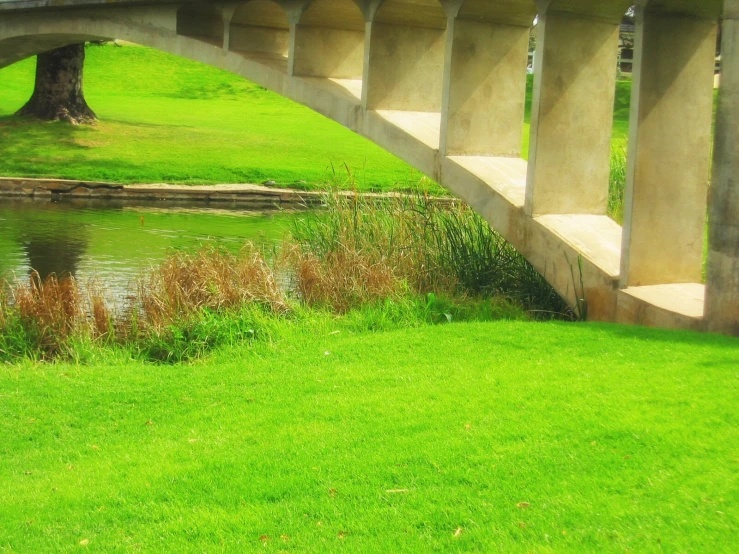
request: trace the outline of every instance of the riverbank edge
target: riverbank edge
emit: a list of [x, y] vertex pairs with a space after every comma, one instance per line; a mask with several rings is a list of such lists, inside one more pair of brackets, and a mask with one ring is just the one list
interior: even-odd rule
[[56, 200], [67, 199], [86, 199], [148, 201], [170, 201], [200, 203], [235, 203], [246, 207], [264, 209], [295, 209], [315, 207], [322, 204], [324, 193], [320, 191], [306, 191], [291, 189], [279, 189], [250, 184], [232, 184], [201, 186], [158, 184], [121, 185], [116, 183], [74, 180], [0, 177], [0, 198], [27, 198]]
[[[236, 204], [242, 207], [257, 209], [307, 209], [324, 205], [328, 189], [311, 191], [283, 188], [276, 188], [262, 185], [250, 184], [185, 185], [167, 184], [141, 184], [125, 185], [117, 183], [92, 181], [37, 178], [0, 177], [0, 198], [27, 198], [55, 200], [70, 199], [91, 199], [127, 201], [159, 201], [182, 202], [198, 204], [223, 203]], [[337, 193], [341, 195], [358, 196], [377, 199], [410, 196], [406, 193], [396, 192], [375, 193], [371, 192], [358, 192], [345, 190]], [[460, 201], [454, 197], [432, 196], [434, 202], [453, 203]]]

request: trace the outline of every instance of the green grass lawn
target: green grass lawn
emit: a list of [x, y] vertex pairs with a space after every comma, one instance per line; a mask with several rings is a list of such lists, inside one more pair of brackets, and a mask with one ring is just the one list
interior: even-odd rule
[[0, 366], [0, 552], [148, 552], [738, 552], [739, 524], [739, 343], [737, 339], [601, 325], [510, 322], [460, 324], [354, 335], [337, 320], [315, 329], [294, 328], [272, 343], [218, 353], [208, 360], [190, 365], [157, 366], [110, 358], [88, 366], [51, 364]]
[[[310, 184], [347, 181], [345, 163], [352, 169], [359, 187], [395, 188], [417, 183], [422, 175], [394, 156], [321, 115], [232, 74], [154, 50], [135, 46], [87, 47], [85, 90], [88, 101], [101, 120], [93, 127], [74, 127], [64, 124], [26, 122], [10, 116], [28, 100], [33, 88], [34, 59], [28, 59], [0, 71], [0, 176], [41, 176], [122, 182], [228, 183], [276, 181], [283, 186], [304, 180]], [[338, 177], [333, 177], [332, 163]]]
[[[121, 182], [219, 183], [275, 181], [282, 186], [304, 181], [309, 185], [346, 184], [348, 179], [344, 163], [350, 167], [359, 188], [394, 189], [416, 185], [422, 177], [415, 169], [361, 137], [302, 106], [229, 73], [157, 51], [135, 46], [88, 47], [84, 88], [89, 102], [101, 119], [94, 127], [74, 127], [59, 123], [46, 124], [20, 120], [11, 115], [25, 103], [33, 90], [34, 59], [29, 59], [0, 71], [0, 175], [50, 177]], [[627, 130], [630, 82], [621, 82], [616, 104], [614, 138], [623, 140]], [[528, 110], [524, 135], [524, 152], [528, 150]], [[530, 77], [527, 97], [530, 106], [532, 81]]]

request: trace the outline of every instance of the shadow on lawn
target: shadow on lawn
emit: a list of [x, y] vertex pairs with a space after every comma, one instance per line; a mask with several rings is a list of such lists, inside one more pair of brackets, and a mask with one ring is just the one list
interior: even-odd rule
[[[638, 340], [648, 342], [658, 342], [693, 345], [697, 347], [709, 344], [713, 347], [725, 348], [730, 354], [729, 358], [735, 367], [739, 367], [739, 338], [715, 334], [690, 331], [674, 331], [637, 326], [632, 326], [608, 323], [588, 323], [587, 326], [597, 328], [611, 336], [622, 339]], [[552, 322], [548, 325], [562, 325], [562, 322]]]
[[113, 179], [120, 174], [147, 174], [146, 168], [141, 165], [123, 162], [117, 159], [91, 159], [88, 153], [93, 150], [99, 149], [101, 145], [96, 142], [96, 126], [75, 126], [62, 122], [41, 122], [14, 116], [0, 117], [0, 151], [5, 154], [0, 160], [0, 176], [11, 176], [59, 178], [79, 178], [72, 174], [74, 167], [84, 168], [86, 174], [102, 179]]

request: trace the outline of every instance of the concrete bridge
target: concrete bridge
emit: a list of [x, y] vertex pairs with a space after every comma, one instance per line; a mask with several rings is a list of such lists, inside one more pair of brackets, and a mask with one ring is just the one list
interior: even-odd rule
[[[619, 22], [633, 0], [256, 0], [214, 2], [133, 0], [0, 0], [0, 67], [47, 50], [80, 41], [120, 38], [228, 70], [309, 107], [396, 154], [465, 200], [511, 242], [573, 306], [586, 304], [590, 319], [739, 334], [739, 0], [643, 0], [638, 8], [624, 226], [606, 217]], [[521, 159], [529, 28], [537, 15], [539, 24], [529, 161]], [[712, 157], [713, 78], [717, 23], [723, 16], [723, 76]], [[707, 273], [703, 279], [704, 238], [707, 212], [710, 220]]]

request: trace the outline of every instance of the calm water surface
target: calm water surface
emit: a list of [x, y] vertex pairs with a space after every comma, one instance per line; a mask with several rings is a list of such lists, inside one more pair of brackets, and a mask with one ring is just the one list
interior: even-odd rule
[[292, 220], [302, 214], [279, 212], [267, 214], [238, 209], [219, 208], [165, 207], [160, 203], [129, 204], [85, 200], [56, 202], [24, 199], [20, 200], [0, 200], [0, 276], [25, 278], [33, 267], [42, 275], [71, 273], [83, 284], [93, 278], [98, 279], [114, 295], [123, 295], [143, 272], [175, 250], [193, 251], [208, 245], [222, 245], [236, 252], [247, 241], [263, 244], [275, 243], [284, 236]]

